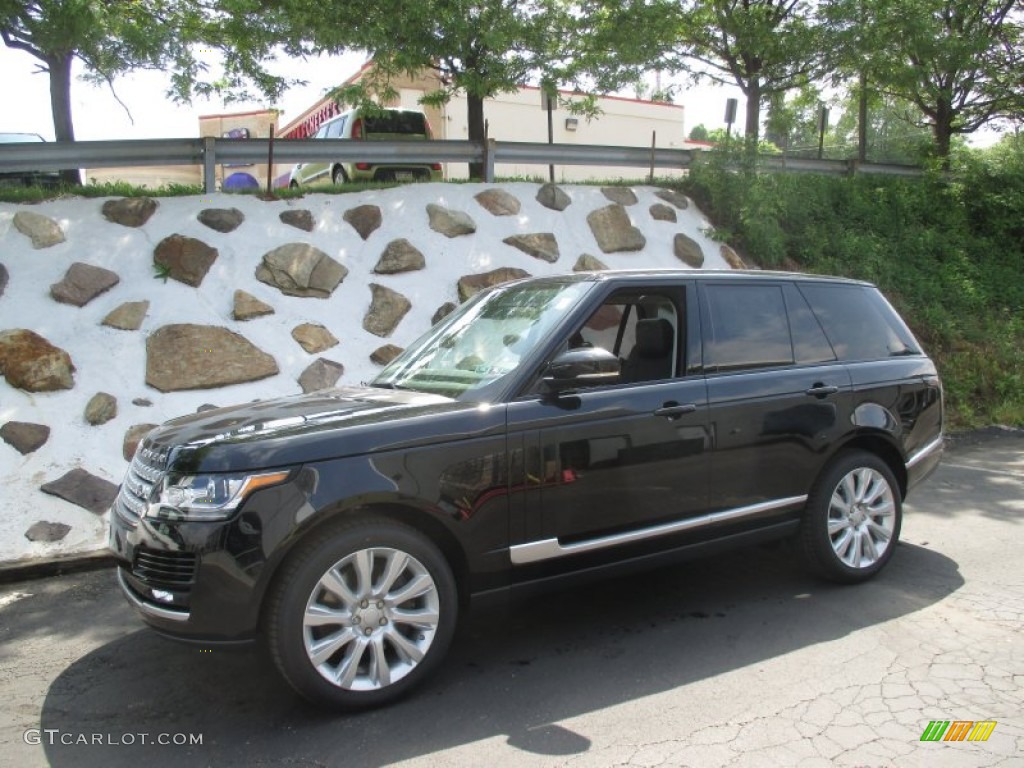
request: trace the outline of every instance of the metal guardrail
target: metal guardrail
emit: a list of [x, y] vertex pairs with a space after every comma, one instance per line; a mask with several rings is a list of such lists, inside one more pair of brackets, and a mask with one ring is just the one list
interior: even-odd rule
[[[0, 144], [0, 173], [50, 171], [62, 169], [172, 165], [202, 165], [205, 191], [216, 191], [215, 167], [220, 164], [266, 164], [273, 144], [273, 163], [297, 163], [329, 160], [371, 162], [437, 163], [441, 162], [484, 163], [486, 181], [493, 181], [495, 164], [578, 165], [686, 169], [701, 161], [704, 150], [542, 143], [446, 141], [356, 141], [341, 139], [225, 139], [210, 137], [194, 139], [170, 139]], [[850, 175], [858, 172], [918, 177], [924, 172], [918, 167], [767, 155], [758, 157], [758, 170]]]

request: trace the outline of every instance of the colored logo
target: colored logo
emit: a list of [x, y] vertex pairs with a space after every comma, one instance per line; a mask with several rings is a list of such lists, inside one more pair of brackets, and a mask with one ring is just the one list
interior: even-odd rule
[[987, 741], [998, 722], [991, 720], [984, 721], [930, 721], [921, 736], [919, 741]]

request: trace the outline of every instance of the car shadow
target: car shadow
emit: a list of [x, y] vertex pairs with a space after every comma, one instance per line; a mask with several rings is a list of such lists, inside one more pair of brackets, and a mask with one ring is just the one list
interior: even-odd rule
[[[921, 546], [901, 544], [888, 568], [873, 581], [853, 588], [829, 585], [806, 576], [783, 550], [753, 549], [545, 595], [467, 614], [441, 670], [412, 696], [388, 708], [350, 715], [319, 710], [303, 702], [280, 680], [265, 652], [199, 649], [167, 641], [148, 630], [138, 630], [106, 644], [69, 666], [48, 688], [39, 728], [72, 736], [42, 742], [50, 765], [81, 768], [144, 761], [147, 767], [198, 763], [214, 765], [309, 764], [326, 765], [382, 765], [495, 738], [530, 754], [564, 756], [587, 752], [591, 742], [558, 722], [742, 668], [915, 612], [940, 601], [964, 584], [955, 561]], [[150, 741], [162, 734], [201, 734], [202, 745], [141, 745], [140, 733]], [[111, 743], [83, 745], [72, 737], [97, 733]]]

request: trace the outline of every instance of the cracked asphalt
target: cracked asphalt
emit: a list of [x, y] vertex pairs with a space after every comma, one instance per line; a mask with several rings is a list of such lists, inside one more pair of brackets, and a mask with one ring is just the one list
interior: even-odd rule
[[[0, 766], [379, 766], [695, 766], [956, 766], [1024, 766], [1024, 432], [991, 430], [954, 441], [938, 471], [912, 495], [906, 507], [901, 547], [880, 577], [859, 587], [835, 587], [804, 575], [786, 548], [749, 550], [531, 599], [466, 616], [445, 666], [417, 695], [387, 709], [350, 716], [320, 712], [296, 699], [261, 652], [206, 651], [171, 643], [144, 629], [115, 589], [110, 569], [0, 586]], [[930, 720], [997, 721], [985, 742], [920, 742]], [[196, 739], [202, 744], [142, 743]]]

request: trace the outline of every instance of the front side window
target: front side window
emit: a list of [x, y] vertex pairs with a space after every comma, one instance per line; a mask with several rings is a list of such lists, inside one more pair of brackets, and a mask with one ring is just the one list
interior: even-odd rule
[[707, 372], [726, 371], [792, 365], [794, 361], [793, 349], [783, 291], [779, 285], [744, 285], [719, 284], [706, 286], [706, 291], [709, 326], [705, 333], [706, 337], [704, 362]]
[[593, 283], [552, 281], [517, 285], [495, 289], [469, 302], [429, 331], [390, 364], [371, 382], [372, 386], [414, 390], [438, 394], [456, 399], [481, 399], [501, 385], [539, 346], [547, 343], [554, 329], [592, 287]]

